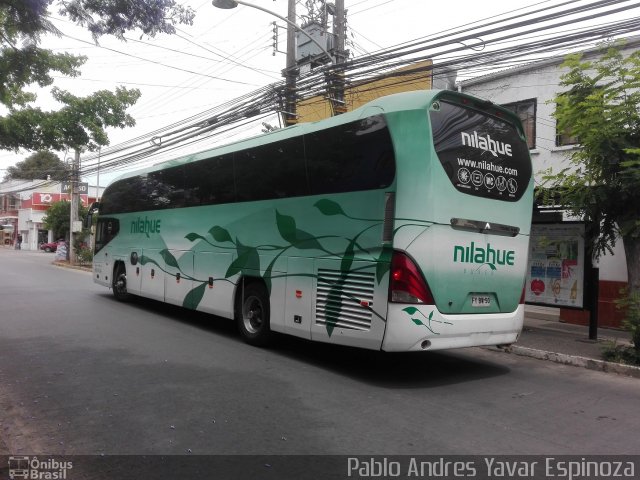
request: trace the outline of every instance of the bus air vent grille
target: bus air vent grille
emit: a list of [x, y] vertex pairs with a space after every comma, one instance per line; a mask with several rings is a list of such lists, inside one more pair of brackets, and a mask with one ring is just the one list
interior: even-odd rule
[[339, 270], [319, 269], [316, 302], [316, 324], [325, 325], [330, 323], [339, 328], [351, 329], [365, 331], [370, 330], [372, 317], [371, 307], [373, 302], [375, 279], [375, 274], [367, 272], [350, 272], [345, 275]]

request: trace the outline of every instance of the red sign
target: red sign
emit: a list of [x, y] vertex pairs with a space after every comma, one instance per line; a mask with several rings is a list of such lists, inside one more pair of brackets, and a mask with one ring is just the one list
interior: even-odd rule
[[[37, 192], [32, 194], [31, 201], [31, 205], [34, 206], [40, 205], [41, 206], [50, 206], [52, 203], [61, 201], [63, 200], [70, 201], [70, 194], [50, 193], [43, 193]], [[88, 195], [80, 195], [80, 200], [83, 205], [88, 205]]]

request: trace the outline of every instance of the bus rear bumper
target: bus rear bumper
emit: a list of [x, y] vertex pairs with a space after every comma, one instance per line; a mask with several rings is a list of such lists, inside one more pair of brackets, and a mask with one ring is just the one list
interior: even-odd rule
[[382, 345], [382, 351], [426, 351], [477, 346], [486, 346], [510, 344], [516, 342], [521, 332], [524, 318], [524, 305], [519, 305], [515, 312], [496, 314], [485, 314], [441, 315], [434, 305], [412, 305], [390, 304], [388, 314], [385, 334]]

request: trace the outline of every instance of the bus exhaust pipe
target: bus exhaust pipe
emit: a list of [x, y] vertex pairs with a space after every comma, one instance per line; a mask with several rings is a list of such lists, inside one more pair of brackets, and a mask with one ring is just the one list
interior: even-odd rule
[[428, 340], [424, 340], [421, 344], [421, 348], [424, 350], [428, 349], [431, 345], [431, 342]]

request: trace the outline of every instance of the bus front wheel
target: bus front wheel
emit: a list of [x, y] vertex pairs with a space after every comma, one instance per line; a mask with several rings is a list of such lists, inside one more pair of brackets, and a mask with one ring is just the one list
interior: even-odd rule
[[269, 297], [266, 289], [262, 284], [256, 283], [249, 283], [241, 287], [239, 298], [236, 309], [236, 315], [240, 332], [246, 342], [255, 346], [265, 346], [271, 341], [270, 318], [270, 310]]
[[126, 301], [130, 299], [130, 295], [127, 290], [127, 286], [126, 269], [124, 265], [120, 263], [116, 267], [112, 283], [112, 291], [115, 298], [119, 301]]

